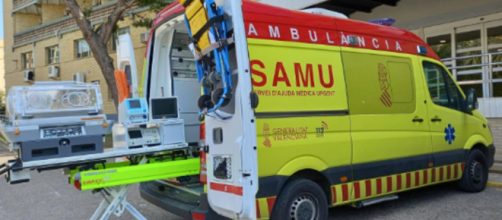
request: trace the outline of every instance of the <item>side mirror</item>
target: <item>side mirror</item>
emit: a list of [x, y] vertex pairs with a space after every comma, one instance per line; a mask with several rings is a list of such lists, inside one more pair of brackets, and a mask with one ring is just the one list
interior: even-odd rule
[[468, 112], [472, 112], [474, 110], [478, 108], [478, 102], [476, 93], [475, 89], [471, 88], [470, 88], [467, 93], [466, 96], [465, 110]]

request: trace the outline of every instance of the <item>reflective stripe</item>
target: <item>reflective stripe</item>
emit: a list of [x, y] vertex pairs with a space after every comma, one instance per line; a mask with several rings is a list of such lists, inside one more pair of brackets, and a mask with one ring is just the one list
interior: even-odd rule
[[386, 192], [388, 193], [389, 192], [395, 191], [392, 186], [393, 186], [393, 180], [392, 176], [388, 176], [386, 182], [387, 180], [387, 188]]
[[376, 194], [378, 195], [382, 193], [382, 180], [381, 178], [377, 178], [376, 181]]
[[[356, 181], [355, 182], [339, 184], [331, 186], [331, 197], [332, 205], [339, 205], [358, 201], [379, 196], [385, 195], [434, 184], [449, 181], [455, 180], [461, 177], [462, 172], [462, 163], [455, 163], [457, 164], [452, 164], [404, 173]], [[352, 192], [353, 192], [351, 198], [348, 192], [351, 186], [353, 187]], [[454, 177], [451, 174], [452, 168], [455, 173]]]
[[229, 193], [241, 196], [243, 195], [243, 189], [241, 186], [237, 186], [225, 184], [223, 184], [211, 182], [210, 185], [210, 189], [212, 190]]
[[355, 199], [359, 199], [360, 197], [360, 182], [355, 182], [354, 185], [354, 197]]
[[259, 219], [269, 219], [271, 216], [272, 212], [276, 199], [275, 195], [274, 197], [272, 197], [260, 198], [256, 199], [256, 218]]
[[411, 186], [411, 173], [406, 173], [406, 188], [410, 188]]

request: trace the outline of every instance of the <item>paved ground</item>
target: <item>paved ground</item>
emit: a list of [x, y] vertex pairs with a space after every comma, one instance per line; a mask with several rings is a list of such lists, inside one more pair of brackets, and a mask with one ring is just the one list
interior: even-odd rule
[[[85, 219], [89, 219], [99, 204], [102, 198], [99, 194], [94, 194], [90, 192], [81, 192], [77, 190], [71, 185], [68, 184], [66, 177], [61, 170], [54, 170], [40, 173], [32, 172], [32, 178], [30, 182], [16, 185], [10, 185], [2, 178], [0, 178], [0, 219], [18, 220], [31, 219], [43, 220], [64, 219], [72, 219], [76, 220]], [[144, 215], [149, 219], [153, 220], [158, 219], [181, 219], [171, 214], [166, 212], [147, 202], [140, 197], [137, 186], [131, 186], [128, 196], [129, 201]], [[1, 145], [0, 148], [0, 162], [4, 162], [11, 156]], [[134, 219], [129, 214], [125, 214], [121, 219]]]
[[[41, 174], [37, 173], [33, 173], [31, 182], [17, 185], [9, 185], [4, 181], [0, 179], [0, 219], [8, 219], [12, 220], [31, 219], [45, 220], [60, 219], [73, 219], [77, 220], [84, 219], [89, 219], [101, 200], [100, 195], [89, 192], [81, 192], [74, 189], [71, 185], [67, 184], [67, 180], [61, 171], [48, 171]], [[135, 207], [149, 219], [178, 219], [178, 218], [148, 203], [140, 198], [137, 188], [137, 186], [132, 186], [128, 197]], [[125, 215], [122, 219], [132, 219], [131, 215]]]
[[[432, 219], [501, 219], [502, 213], [502, 188], [489, 187], [484, 192], [476, 194], [465, 193], [457, 190], [450, 184], [416, 190], [401, 194], [399, 200], [384, 203], [360, 209], [345, 207], [330, 209], [330, 219], [336, 219]], [[60, 170], [38, 173], [32, 172], [32, 182], [15, 185], [8, 185], [4, 180], [0, 178], [0, 219], [18, 220], [35, 218], [39, 220], [66, 219], [88, 219], [101, 201], [100, 195], [89, 192], [79, 192], [67, 183], [67, 179]], [[128, 197], [132, 204], [136, 207], [149, 219], [181, 219], [148, 203], [140, 197], [136, 186], [131, 186]], [[0, 162], [4, 161], [9, 157], [9, 153], [0, 147]], [[490, 181], [502, 182], [502, 174], [491, 174]], [[120, 219], [128, 220], [133, 218], [127, 214]]]
[[[499, 219], [502, 214], [502, 189], [490, 188], [481, 193], [475, 194], [466, 193], [455, 190], [450, 184], [433, 187], [401, 194], [399, 200], [384, 203], [360, 209], [348, 207], [335, 208], [330, 211], [330, 218], [335, 219], [457, 219]], [[33, 173], [33, 178], [31, 182], [14, 186], [6, 184], [5, 181], [0, 181], [0, 213], [1, 219], [19, 220], [26, 219], [50, 220], [55, 219], [89, 219], [101, 199], [100, 195], [89, 192], [79, 192], [66, 182], [65, 176], [59, 171], [48, 171], [41, 174]], [[129, 195], [130, 201], [149, 219], [181, 219], [148, 203], [140, 198], [137, 187], [132, 186]], [[128, 214], [120, 219], [133, 219]]]

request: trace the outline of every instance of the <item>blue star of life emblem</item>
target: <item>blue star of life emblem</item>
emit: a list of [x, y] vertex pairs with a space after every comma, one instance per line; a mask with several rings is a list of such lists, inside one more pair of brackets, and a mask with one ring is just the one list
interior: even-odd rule
[[452, 144], [452, 143], [455, 139], [456, 138], [455, 133], [455, 129], [451, 124], [447, 124], [449, 125], [445, 128], [444, 133], [445, 131], [445, 141], [449, 143], [447, 144]]

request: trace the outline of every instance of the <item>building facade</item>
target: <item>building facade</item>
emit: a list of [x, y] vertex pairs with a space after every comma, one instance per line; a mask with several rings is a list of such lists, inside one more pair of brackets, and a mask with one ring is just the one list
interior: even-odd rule
[[[474, 87], [480, 99], [481, 109], [489, 117], [502, 117], [502, 102], [502, 1], [498, 0], [473, 1], [469, 0], [369, 0], [359, 1], [337, 0], [307, 0], [291, 2], [287, 0], [260, 0], [263, 2], [289, 8], [320, 7], [341, 12], [348, 15], [352, 18], [366, 21], [379, 18], [393, 18], [397, 20], [395, 26], [413, 31], [432, 46], [450, 69], [464, 90]], [[108, 89], [90, 50], [73, 20], [68, 14], [64, 0], [4, 0], [5, 44], [5, 79], [6, 89], [16, 85], [27, 85], [26, 72], [31, 70], [35, 81], [56, 80], [73, 80], [74, 77], [85, 78], [87, 82], [95, 81], [101, 84], [107, 113], [114, 113], [115, 109], [108, 94]], [[153, 14], [140, 8], [130, 11], [124, 20], [120, 22], [118, 32], [130, 32], [134, 43], [138, 73], [142, 70], [147, 28], [132, 27], [132, 17], [136, 15]], [[78, 0], [81, 5], [92, 6], [91, 20], [94, 25], [103, 21], [112, 7], [115, 0]], [[113, 42], [110, 46], [110, 54], [115, 57]], [[59, 74], [53, 75], [56, 67]]]
[[443, 60], [464, 90], [474, 88], [480, 98], [480, 110], [489, 117], [502, 117], [502, 102], [502, 0], [484, 0], [480, 1], [462, 0], [400, 0], [395, 7], [383, 6], [375, 8], [369, 13], [357, 12], [351, 15], [351, 19], [370, 20], [380, 18], [396, 18], [395, 26], [407, 29], [412, 31], [427, 41]]
[[0, 40], [0, 94], [5, 92], [5, 81], [4, 77], [5, 73], [5, 67], [4, 62], [5, 58], [4, 53], [4, 42], [1, 38]]
[[[88, 45], [66, 7], [64, 0], [4, 0], [5, 64], [5, 83], [7, 91], [11, 86], [20, 85], [28, 85], [34, 81], [60, 81], [79, 80], [89, 82], [95, 82], [101, 85], [104, 102], [105, 112], [111, 114], [115, 113], [116, 109], [111, 98], [105, 81]], [[124, 32], [129, 32], [133, 40], [139, 73], [142, 67], [146, 45], [147, 33], [147, 28], [132, 26], [133, 16], [152, 16], [152, 13], [143, 8], [136, 8], [127, 12], [126, 18], [118, 23], [117, 33]], [[114, 0], [80, 0], [79, 4], [84, 7], [91, 8], [90, 20], [94, 26], [104, 21], [113, 8]], [[109, 46], [109, 50], [112, 58], [116, 57], [116, 50], [113, 39]]]

